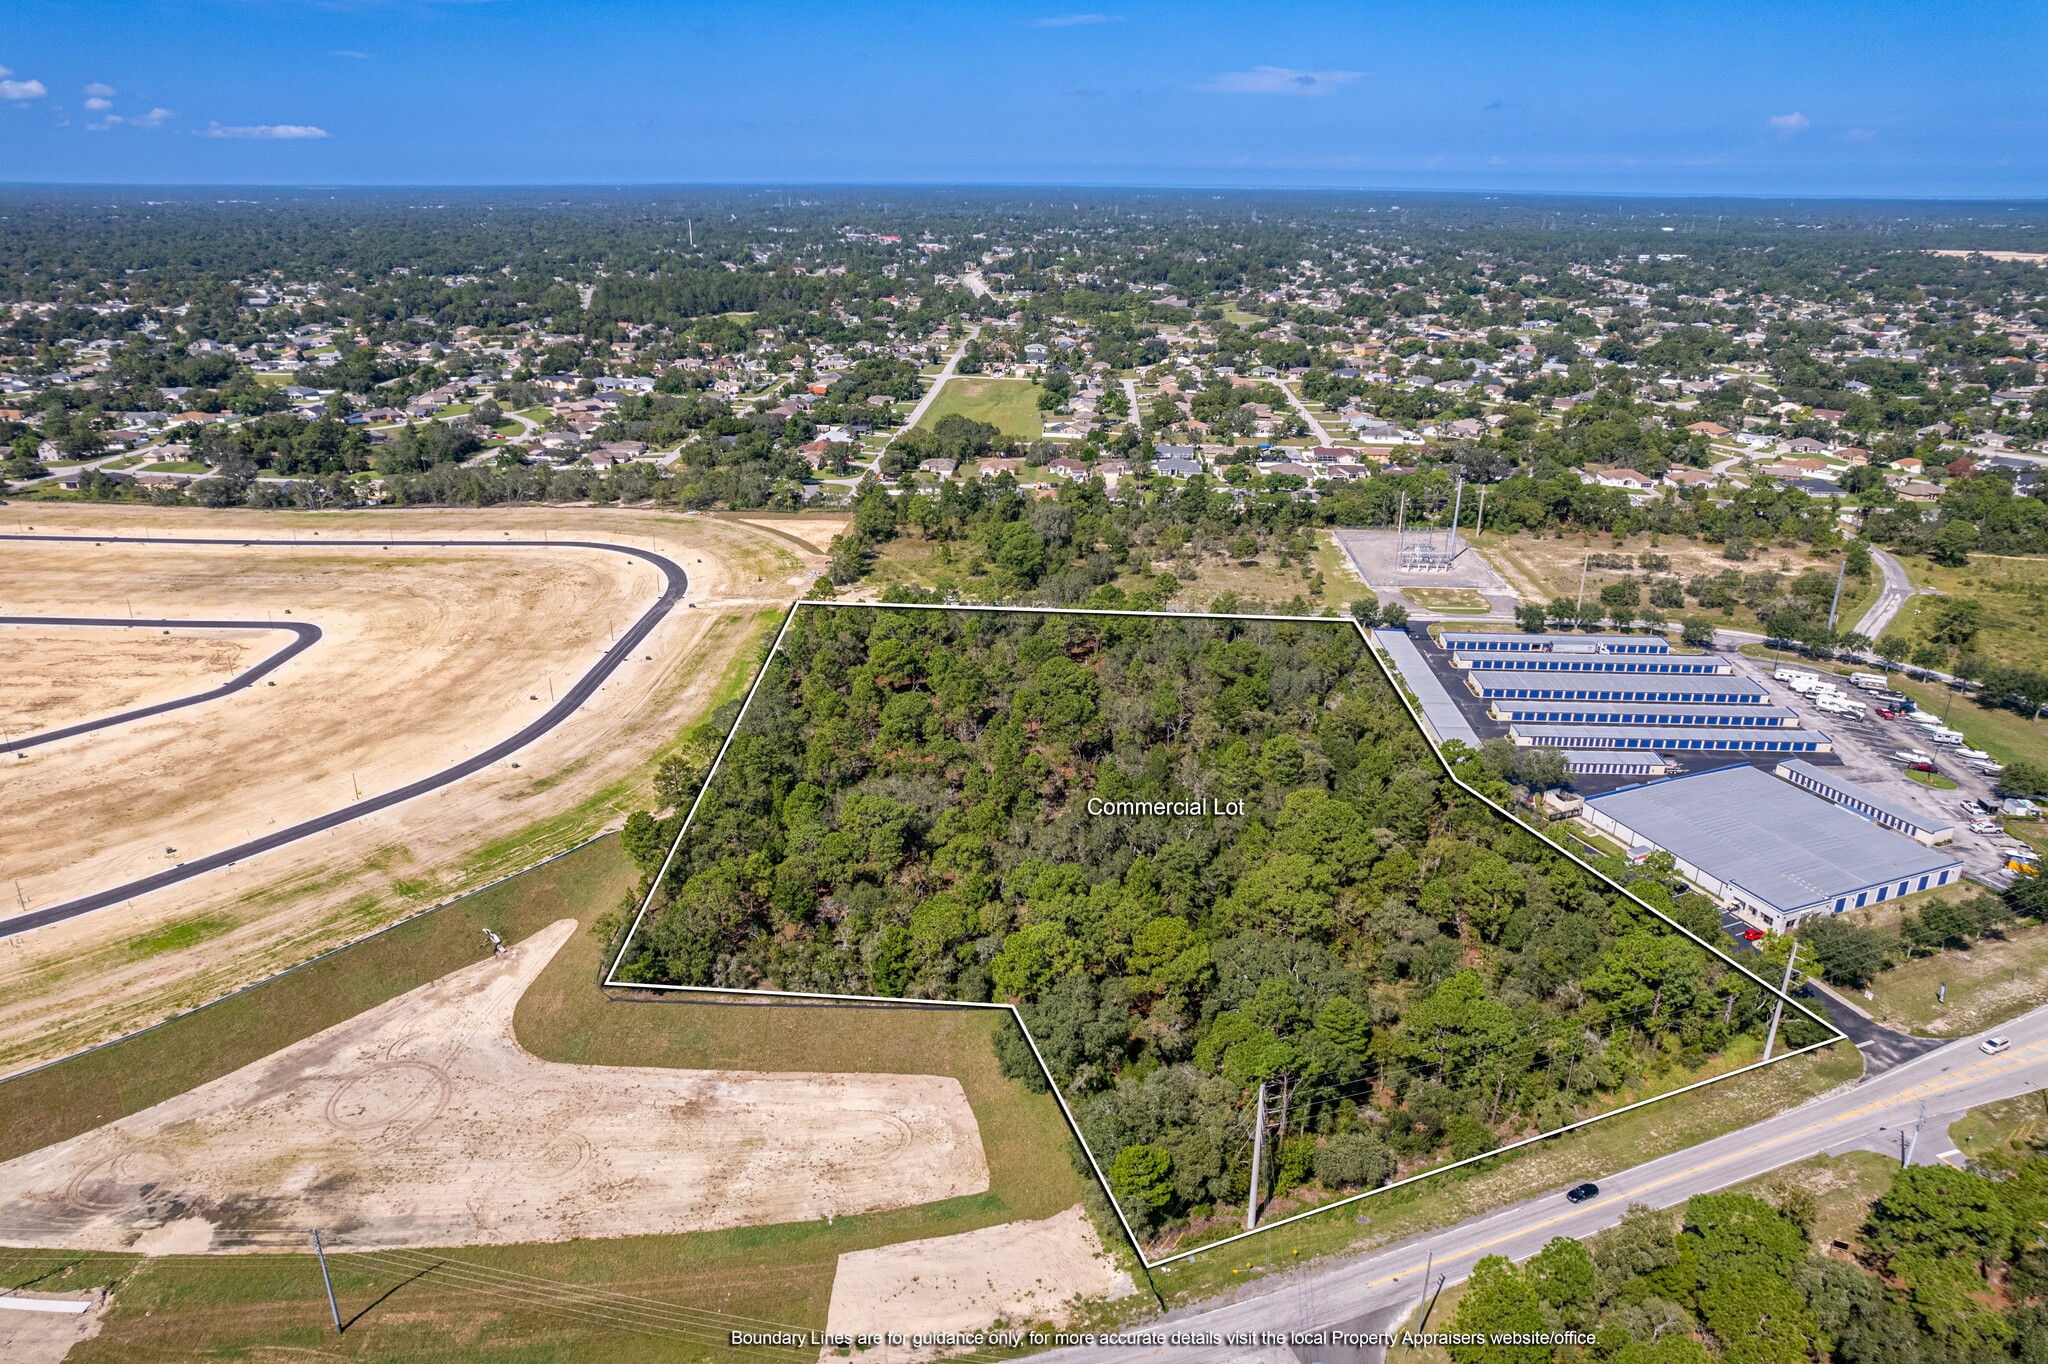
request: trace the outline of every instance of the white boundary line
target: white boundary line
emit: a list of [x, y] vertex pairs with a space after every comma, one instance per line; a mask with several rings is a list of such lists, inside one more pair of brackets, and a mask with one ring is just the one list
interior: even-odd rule
[[1139, 1260], [1149, 1271], [1461, 1168], [1564, 1135], [1605, 1120], [1785, 1061], [1846, 1039], [1834, 1026], [1575, 854], [1534, 830], [1544, 844], [1715, 956], [1751, 981], [1833, 1033], [1833, 1037], [1542, 1133], [1273, 1221], [1257, 1228], [1153, 1261], [1118, 1203], [1107, 1178], [1016, 1004], [719, 987], [638, 983], [617, 980], [617, 974], [668, 871], [798, 612], [806, 608], [934, 611], [1264, 622], [1304, 625], [1349, 625], [1356, 631], [1447, 776], [1462, 791], [1520, 829], [1528, 827], [1511, 812], [1469, 785], [1452, 769], [1369, 632], [1353, 617], [1240, 614], [967, 604], [800, 600], [793, 602], [626, 935], [603, 984], [608, 988], [915, 1008], [1000, 1010], [1008, 1013], [1023, 1034], [1066, 1121]]

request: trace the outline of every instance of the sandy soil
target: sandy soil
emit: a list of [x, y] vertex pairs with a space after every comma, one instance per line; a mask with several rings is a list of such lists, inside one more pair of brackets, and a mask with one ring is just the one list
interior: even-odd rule
[[[166, 615], [290, 608], [328, 633], [265, 686], [223, 702], [42, 748], [0, 770], [0, 913], [44, 904], [163, 866], [166, 845], [187, 856], [352, 800], [438, 768], [513, 731], [544, 707], [550, 688], [583, 671], [660, 589], [655, 569], [622, 556], [577, 550], [442, 551], [74, 548], [11, 542], [0, 559], [0, 597], [16, 608], [125, 615], [125, 602]], [[24, 509], [11, 523], [62, 533], [312, 536], [346, 539], [570, 535], [656, 548], [690, 573], [689, 607], [674, 610], [629, 663], [574, 717], [509, 760], [415, 801], [141, 899], [0, 942], [0, 1071], [11, 1071], [163, 1017], [576, 844], [645, 806], [661, 749], [704, 712], [730, 677], [743, 673], [761, 626], [823, 563], [784, 540], [711, 518], [578, 507], [296, 515], [70, 506]], [[127, 945], [139, 935], [198, 914], [233, 923], [232, 930], [177, 952], [133, 961]]]
[[[203, 709], [173, 712], [38, 748], [0, 770], [0, 868], [33, 906], [61, 902], [207, 853], [423, 777], [483, 748], [546, 709], [552, 690], [579, 675], [662, 589], [657, 571], [624, 556], [589, 550], [413, 551], [161, 547], [111, 544], [8, 544], [8, 597], [27, 613], [84, 614], [124, 590], [149, 614], [262, 618], [267, 611], [319, 624], [324, 638], [262, 685]], [[12, 660], [0, 663], [0, 686], [13, 687]]]
[[797, 514], [784, 516], [738, 516], [731, 518], [740, 523], [795, 538], [822, 553], [829, 551], [831, 541], [851, 524], [851, 516], [846, 514]]
[[[1029, 1323], [1064, 1324], [1073, 1298], [1117, 1298], [1135, 1290], [1133, 1281], [1107, 1254], [1079, 1203], [1051, 1218], [998, 1225], [956, 1235], [901, 1243], [839, 1257], [828, 1314], [828, 1332], [835, 1335], [864, 1335], [973, 1332], [991, 1327], [999, 1319], [1013, 1327]], [[881, 1364], [928, 1360], [957, 1352], [881, 1344], [862, 1353], [861, 1358]], [[837, 1359], [829, 1349], [821, 1358]]]
[[[0, 1358], [12, 1364], [60, 1364], [75, 1344], [98, 1335], [107, 1299], [97, 1294], [90, 1296], [95, 1305], [85, 1313], [65, 1314], [15, 1310], [0, 1311]], [[77, 1301], [88, 1295], [26, 1291], [12, 1296]]]
[[1999, 250], [1929, 249], [1928, 254], [1945, 257], [1964, 258], [1974, 255], [1997, 261], [2011, 263], [2029, 262], [2039, 264], [2048, 264], [2048, 253]]
[[14, 1245], [173, 1254], [269, 1247], [297, 1250], [308, 1226], [347, 1248], [443, 1247], [669, 1233], [804, 1220], [928, 1202], [986, 1191], [990, 1178], [975, 1117], [953, 1076], [776, 1074], [565, 1065], [538, 1060], [518, 1045], [511, 1026], [517, 1000], [578, 925], [565, 918], [509, 950], [412, 991], [220, 1079], [112, 1124], [0, 1165], [0, 1240]]
[[221, 684], [292, 641], [289, 632], [208, 631], [0, 625], [0, 734], [17, 738], [200, 692]]

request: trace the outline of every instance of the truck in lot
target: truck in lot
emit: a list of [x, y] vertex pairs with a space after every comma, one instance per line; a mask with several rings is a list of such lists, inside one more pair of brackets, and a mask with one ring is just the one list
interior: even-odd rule
[[1852, 685], [1867, 691], [1882, 691], [1886, 689], [1886, 679], [1881, 675], [1866, 673], [1853, 673], [1849, 676], [1849, 680]]
[[1816, 709], [1828, 714], [1847, 717], [1851, 716], [1860, 717], [1865, 714], [1866, 708], [1863, 704], [1838, 695], [1828, 695], [1818, 698], [1815, 702]]

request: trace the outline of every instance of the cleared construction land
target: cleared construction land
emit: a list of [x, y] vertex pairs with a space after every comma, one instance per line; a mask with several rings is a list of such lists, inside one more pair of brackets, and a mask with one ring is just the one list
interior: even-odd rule
[[[1100, 1235], [1069, 1212], [1087, 1197], [1056, 1103], [1000, 1075], [990, 1035], [1005, 1017], [986, 1011], [612, 1003], [596, 987], [603, 944], [585, 928], [630, 889], [635, 874], [614, 837], [605, 839], [209, 1008], [0, 1086], [0, 1157], [13, 1171], [158, 1119], [217, 1082], [239, 1083], [312, 1040], [332, 1058], [301, 1070], [331, 1087], [309, 1118], [326, 1150], [363, 1168], [404, 1171], [403, 1150], [454, 1154], [421, 1211], [467, 1223], [468, 1248], [353, 1245], [329, 1256], [349, 1357], [438, 1361], [474, 1360], [483, 1341], [508, 1357], [638, 1360], [818, 1358], [817, 1351], [729, 1349], [727, 1328], [823, 1330], [841, 1282], [900, 1286], [867, 1256], [903, 1242], [947, 1244], [980, 1230], [976, 1307], [1019, 1325], [1114, 1278], [1092, 1252]], [[584, 1116], [478, 1127], [498, 1091], [466, 1056], [495, 1056], [551, 1083], [523, 1085], [545, 1106], [556, 1084], [587, 1085], [596, 1113], [617, 1112], [631, 1086], [637, 1127], [613, 1142], [627, 1152], [671, 1142], [669, 1189], [654, 1191], [678, 1219], [703, 1167], [771, 1169], [780, 1191], [873, 1188], [873, 1145], [847, 1144], [826, 1111], [852, 1094], [941, 1095], [934, 1111], [974, 1133], [984, 1174], [980, 1191], [909, 1205], [926, 1171], [972, 1165], [927, 1143], [889, 1161], [913, 1182], [872, 1211], [800, 1209], [794, 1219], [735, 1226], [740, 1215], [776, 1217], [791, 1199], [766, 1191], [749, 1210], [734, 1183], [735, 1214], [712, 1206], [713, 1230], [624, 1235], [631, 1210], [598, 1239], [481, 1244], [472, 1207], [546, 1230], [543, 1202], [595, 1174], [596, 1153], [573, 1166], [534, 1152], [562, 1132], [593, 1135]], [[97, 1338], [71, 1359], [277, 1357], [335, 1345], [318, 1268], [298, 1235], [267, 1241], [240, 1209], [213, 1209], [237, 1229], [197, 1248], [199, 1225], [158, 1233], [157, 1253], [0, 1247], [0, 1283], [64, 1292], [112, 1288]], [[217, 1164], [208, 1178], [255, 1201], [295, 1188], [279, 1215], [352, 1213], [372, 1201], [341, 1183], [321, 1188], [277, 1176], [277, 1158], [303, 1135], [271, 1128], [278, 1145], [254, 1148], [265, 1163], [242, 1175]], [[368, 1110], [372, 1092], [394, 1102], [439, 1092], [421, 1071], [369, 1085], [343, 1065], [417, 1061], [461, 1032], [446, 1103], [404, 1110], [375, 1133], [334, 1131], [328, 1103], [346, 1128], [393, 1117]], [[387, 1028], [462, 1008], [461, 1024], [408, 1034], [393, 1059], [381, 1047]], [[677, 1118], [678, 1098], [710, 1089], [723, 1121], [707, 1126]], [[252, 1120], [213, 1107], [200, 1129], [245, 1142]], [[749, 1094], [779, 1096], [774, 1123], [732, 1109]], [[504, 1027], [508, 974], [530, 978]], [[489, 955], [486, 926], [515, 948], [510, 964]], [[87, 1198], [119, 1194], [96, 1174], [78, 1187]], [[269, 1253], [223, 1254], [244, 1236]], [[582, 926], [545, 955], [569, 917]], [[1011, 1257], [986, 1247], [1015, 1231]], [[939, 1326], [901, 1314], [894, 1329]], [[465, 1133], [506, 1150], [463, 1148]], [[1048, 1243], [1060, 1249], [1056, 1262], [1033, 1258]], [[790, 1095], [821, 1111], [808, 1118]]]
[[[0, 649], [6, 685], [0, 692], [0, 740], [12, 740], [199, 692], [221, 684], [290, 641], [291, 635], [281, 631], [273, 636], [231, 630], [147, 630], [65, 626], [0, 624]], [[6, 594], [12, 601], [14, 584], [9, 581]]]
[[191, 1253], [258, 1246], [298, 1250], [305, 1226], [322, 1226], [337, 1247], [459, 1246], [669, 1233], [821, 1218], [936, 1201], [986, 1191], [990, 1178], [973, 1114], [958, 1080], [945, 1076], [788, 1074], [555, 1064], [531, 1056], [512, 1035], [516, 1003], [577, 927], [563, 918], [519, 944], [170, 1100], [0, 1166], [0, 1226], [12, 1243], [53, 1248]]
[[[220, 536], [221, 547], [10, 541], [3, 595], [9, 614], [285, 619], [319, 624], [324, 637], [264, 684], [230, 697], [37, 748], [0, 769], [0, 859], [12, 912], [63, 902], [210, 853], [441, 770], [517, 731], [587, 669], [663, 589], [657, 569], [623, 554], [564, 548], [383, 550], [375, 537], [609, 540], [666, 554], [690, 574], [689, 596], [580, 710], [517, 754], [436, 792], [219, 871], [24, 936], [0, 960], [0, 1070], [48, 1058], [188, 1006], [581, 841], [643, 806], [663, 749], [744, 677], [759, 633], [816, 568], [799, 541], [709, 519], [577, 508], [327, 515], [179, 514], [138, 508], [39, 508], [16, 529], [40, 534]], [[0, 655], [0, 692], [34, 686], [36, 669]], [[304, 548], [239, 546], [235, 534], [310, 541]]]

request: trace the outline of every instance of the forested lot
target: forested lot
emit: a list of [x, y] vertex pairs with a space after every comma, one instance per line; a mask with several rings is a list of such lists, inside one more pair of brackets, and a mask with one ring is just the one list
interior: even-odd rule
[[[1455, 791], [1349, 624], [812, 607], [799, 608], [623, 963], [624, 981], [1017, 1003], [1132, 1222], [1150, 1235], [1201, 1229], [1248, 1193], [1252, 1095], [1264, 1080], [1274, 1121], [1269, 1192], [1306, 1199], [1365, 1188], [1573, 1121], [1629, 1089], [1673, 1083], [1727, 1054], [1753, 1060], [1772, 995], [1624, 896], [1585, 874], [1543, 839]], [[625, 843], [651, 878], [679, 830], [695, 773], [684, 771], [665, 792], [675, 808], [633, 816]], [[1089, 816], [1088, 800], [1243, 802], [1242, 816]], [[1042, 1082], [1023, 1037], [999, 1048], [1006, 1074]], [[1795, 1047], [1828, 1034], [1790, 1014], [1784, 1040]], [[1686, 902], [1698, 933], [1717, 931], [1711, 905]], [[1503, 789], [1469, 753], [1460, 768], [1475, 784]], [[1646, 880], [1642, 893], [1669, 906], [1669, 887]]]
[[1848, 1241], [1817, 1245], [1818, 1200], [1812, 1190], [1789, 1176], [1762, 1195], [1726, 1193], [1697, 1196], [1675, 1211], [1632, 1206], [1616, 1228], [1584, 1243], [1560, 1237], [1522, 1266], [1491, 1255], [1477, 1264], [1452, 1316], [1434, 1327], [1469, 1332], [1586, 1331], [1599, 1342], [1581, 1353], [1534, 1346], [1451, 1346], [1455, 1364], [1499, 1364], [1585, 1358], [1621, 1364], [1706, 1364], [1714, 1359], [1753, 1364], [1998, 1364], [2048, 1361], [2048, 1160], [2037, 1149], [2008, 1169], [1968, 1171], [1937, 1164], [1897, 1170]]

